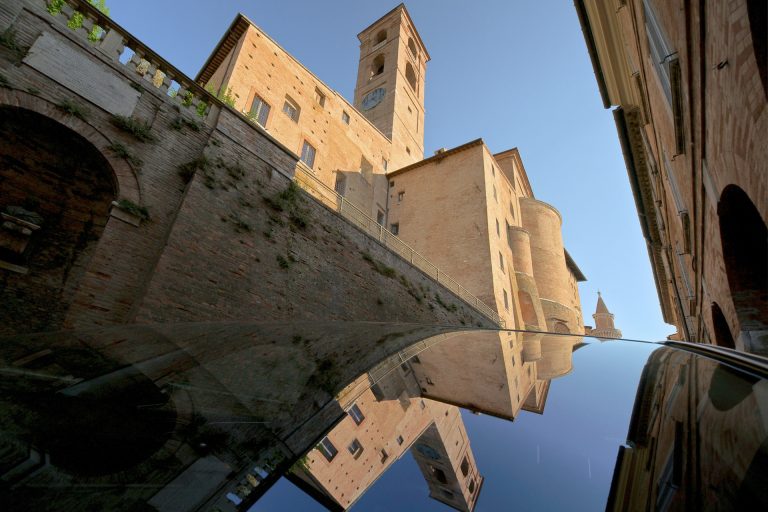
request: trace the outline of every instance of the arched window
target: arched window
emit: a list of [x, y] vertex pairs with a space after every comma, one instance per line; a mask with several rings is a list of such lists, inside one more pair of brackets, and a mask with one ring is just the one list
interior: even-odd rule
[[712, 303], [711, 310], [712, 319], [716, 344], [723, 347], [735, 349], [735, 343], [726, 319], [721, 309], [717, 303]]
[[553, 329], [555, 333], [564, 334], [568, 334], [571, 332], [570, 331], [565, 323], [561, 321], [556, 321], [554, 324], [554, 329]]
[[384, 71], [385, 59], [384, 55], [379, 55], [372, 61], [371, 70], [371, 78], [381, 75]]
[[409, 36], [407, 45], [410, 51], [414, 57], [417, 57], [418, 55], [417, 49], [415, 44], [412, 38], [410, 37]]
[[387, 32], [386, 30], [382, 30], [377, 33], [375, 38], [374, 41], [374, 46], [377, 46], [382, 43], [386, 41], [387, 37]]
[[405, 71], [406, 78], [412, 89], [416, 92], [418, 92], [417, 89], [416, 75], [414, 71], [413, 67], [409, 62], [406, 65], [406, 73]]
[[740, 331], [763, 330], [768, 328], [768, 257], [768, 230], [760, 214], [747, 194], [739, 186], [729, 185], [724, 189], [718, 204], [718, 211], [723, 258], [728, 282], [739, 325]]
[[462, 461], [460, 468], [463, 475], [463, 476], [467, 476], [469, 471], [469, 463], [467, 457], [465, 456]]

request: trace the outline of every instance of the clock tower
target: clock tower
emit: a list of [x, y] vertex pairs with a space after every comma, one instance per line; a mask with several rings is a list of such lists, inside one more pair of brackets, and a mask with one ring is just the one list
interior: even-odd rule
[[400, 4], [360, 33], [360, 56], [354, 106], [362, 113], [383, 133], [392, 141], [391, 161], [388, 167], [390, 171], [424, 159], [424, 83], [426, 64], [430, 57], [404, 5]]

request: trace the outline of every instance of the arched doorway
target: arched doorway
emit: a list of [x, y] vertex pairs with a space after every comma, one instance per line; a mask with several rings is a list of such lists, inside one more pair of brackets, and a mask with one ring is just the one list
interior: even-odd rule
[[768, 230], [758, 211], [749, 197], [742, 189], [734, 185], [728, 185], [723, 191], [718, 207], [718, 212], [723, 256], [727, 278], [741, 331], [763, 330], [768, 329], [768, 254]]
[[721, 309], [717, 303], [712, 303], [711, 309], [711, 313], [716, 344], [723, 347], [735, 349], [735, 343], [730, 328], [724, 315]]
[[116, 197], [117, 186], [114, 173], [106, 159], [91, 143], [74, 131], [43, 115], [21, 108], [2, 106], [0, 110], [0, 213], [4, 214], [0, 229], [0, 304], [0, 334], [41, 331], [59, 327], [108, 219], [111, 203]]

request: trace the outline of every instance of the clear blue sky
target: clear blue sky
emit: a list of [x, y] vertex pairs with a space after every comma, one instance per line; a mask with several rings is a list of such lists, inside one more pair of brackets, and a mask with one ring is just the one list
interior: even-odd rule
[[[567, 248], [588, 279], [580, 288], [586, 324], [590, 322], [599, 289], [625, 337], [660, 340], [675, 330], [663, 323], [649, 261], [611, 113], [603, 107], [572, 1], [496, 0], [468, 2], [461, 0], [413, 0], [405, 3], [430, 53], [426, 79], [426, 156], [441, 147], [451, 148], [481, 136], [493, 152], [518, 147], [537, 198], [555, 205], [564, 216], [563, 235]], [[358, 57], [357, 33], [397, 5], [397, 1], [233, 0], [170, 2], [139, 0], [107, 0], [112, 18], [189, 76], [195, 75], [238, 11], [245, 14], [331, 87], [352, 100]]]

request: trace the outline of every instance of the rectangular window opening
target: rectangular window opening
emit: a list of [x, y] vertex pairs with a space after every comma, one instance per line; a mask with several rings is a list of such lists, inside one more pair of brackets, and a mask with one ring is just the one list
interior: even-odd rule
[[305, 163], [308, 167], [313, 168], [316, 154], [316, 150], [306, 139], [303, 143], [301, 154], [301, 161]]

